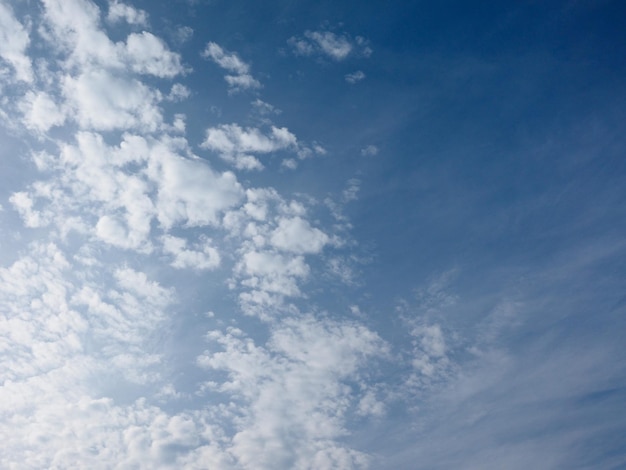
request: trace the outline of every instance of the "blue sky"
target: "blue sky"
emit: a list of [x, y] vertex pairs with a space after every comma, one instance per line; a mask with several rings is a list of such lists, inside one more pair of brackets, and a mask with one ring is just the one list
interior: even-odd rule
[[0, 0], [0, 435], [0, 468], [205, 469], [617, 469], [626, 466], [626, 353], [622, 338], [625, 328], [626, 102], [623, 7], [618, 1], [499, 2], [213, 1]]

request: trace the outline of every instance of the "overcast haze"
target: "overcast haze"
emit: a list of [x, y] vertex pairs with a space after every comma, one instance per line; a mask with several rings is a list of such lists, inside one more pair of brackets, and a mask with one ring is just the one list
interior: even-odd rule
[[302, 1], [174, 0], [170, 1], [0, 0], [0, 467], [4, 469], [156, 469], [267, 470], [422, 469], [617, 469], [626, 467], [626, 237], [626, 7], [620, 1]]

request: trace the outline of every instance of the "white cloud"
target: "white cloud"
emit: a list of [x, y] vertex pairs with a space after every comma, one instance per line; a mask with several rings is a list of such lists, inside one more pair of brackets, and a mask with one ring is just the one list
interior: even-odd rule
[[247, 277], [242, 282], [242, 284], [253, 289], [283, 296], [300, 296], [300, 290], [297, 283], [299, 279], [306, 278], [310, 271], [302, 256], [293, 256], [283, 255], [267, 251], [248, 251], [243, 254], [238, 270]]
[[243, 128], [236, 124], [227, 124], [207, 129], [206, 138], [200, 146], [219, 154], [222, 159], [233, 164], [237, 169], [262, 169], [263, 165], [253, 154], [264, 154], [289, 149], [295, 150], [299, 149], [297, 138], [286, 127], [280, 128], [271, 125], [270, 133], [264, 134], [259, 128]]
[[77, 77], [66, 76], [63, 83], [63, 92], [69, 107], [74, 111], [73, 116], [82, 129], [108, 130], [137, 128], [146, 131], [156, 131], [162, 122], [161, 113], [157, 106], [160, 97], [158, 93], [137, 80], [123, 78], [102, 70], [98, 71], [93, 70], [82, 74]]
[[124, 50], [125, 58], [132, 71], [141, 74], [147, 74], [159, 77], [164, 77], [171, 78], [183, 72], [183, 68], [180, 61], [180, 55], [169, 51], [164, 42], [149, 32], [144, 31], [140, 33], [132, 33], [127, 38]]
[[355, 379], [360, 369], [368, 358], [385, 356], [387, 347], [376, 334], [359, 325], [315, 319], [309, 315], [298, 318], [288, 318], [275, 327], [266, 346], [257, 345], [239, 330], [231, 329], [225, 334], [219, 331], [211, 332], [207, 337], [221, 346], [221, 351], [209, 350], [199, 357], [197, 362], [204, 368], [226, 371], [229, 379], [217, 386], [219, 391], [243, 401], [244, 406], [239, 409], [240, 417], [235, 421], [236, 431], [229, 450], [243, 469], [293, 468], [346, 469], [365, 468], [368, 463], [368, 456], [338, 443], [336, 439], [347, 434], [345, 423], [352, 405], [368, 398], [356, 396], [346, 382]]
[[66, 119], [66, 114], [47, 92], [38, 92], [28, 91], [25, 95], [19, 106], [24, 115], [24, 122], [27, 128], [40, 132], [46, 132], [52, 127], [62, 125]]
[[190, 90], [185, 86], [179, 83], [175, 83], [171, 88], [171, 90], [166, 99], [170, 101], [179, 102], [177, 101], [182, 101], [189, 97], [191, 94]]
[[311, 226], [308, 221], [299, 217], [281, 218], [276, 229], [272, 232], [271, 239], [272, 245], [278, 249], [299, 254], [310, 254], [319, 253], [329, 241], [329, 237], [320, 230]]
[[346, 58], [350, 53], [353, 47], [347, 38], [343, 36], [339, 36], [329, 31], [322, 32], [316, 31], [312, 32], [308, 31], [304, 33], [308, 39], [316, 43], [319, 48], [327, 55], [335, 60], [340, 61]]
[[216, 248], [212, 245], [210, 240], [206, 240], [194, 247], [195, 249], [187, 249], [187, 243], [185, 239], [169, 235], [165, 235], [162, 240], [163, 244], [163, 251], [174, 256], [171, 266], [179, 269], [186, 268], [191, 268], [199, 270], [208, 270], [217, 268], [220, 263], [220, 256]]
[[15, 73], [17, 80], [29, 83], [33, 81], [32, 63], [26, 52], [30, 42], [29, 33], [24, 27], [15, 17], [11, 7], [0, 1], [0, 57], [11, 65]]
[[353, 84], [354, 84], [366, 78], [366, 77], [365, 73], [359, 70], [352, 73], [347, 74], [345, 75], [345, 79], [348, 83]]
[[188, 226], [220, 225], [220, 213], [236, 204], [242, 198], [242, 189], [234, 174], [227, 172], [220, 174], [216, 173], [207, 165], [199, 159], [184, 158], [173, 153], [165, 147], [156, 148], [148, 170], [150, 178], [158, 183], [158, 192], [156, 205], [157, 211], [157, 217], [162, 226], [168, 229], [176, 223], [183, 223]]
[[337, 62], [342, 61], [352, 55], [364, 57], [369, 57], [372, 51], [367, 45], [367, 40], [359, 36], [354, 41], [346, 34], [337, 34], [330, 31], [306, 31], [303, 37], [292, 37], [287, 41], [295, 55], [305, 56], [320, 55], [326, 56]]
[[220, 46], [213, 42], [209, 42], [203, 52], [203, 57], [210, 59], [222, 68], [232, 73], [224, 77], [232, 91], [237, 91], [249, 89], [256, 89], [261, 87], [261, 83], [257, 80], [253, 78], [249, 72], [250, 66], [240, 59], [236, 53], [228, 53]]
[[129, 5], [122, 3], [117, 0], [110, 0], [108, 8], [107, 20], [113, 23], [124, 21], [132, 25], [147, 26], [148, 20], [148, 14], [143, 10], [139, 10]]
[[[184, 72], [179, 54], [169, 51], [162, 40], [148, 32], [132, 33], [127, 37], [126, 41], [112, 42], [100, 27], [100, 9], [94, 4], [86, 0], [44, 0], [47, 22], [55, 39], [54, 44], [63, 52], [69, 54], [67, 65], [75, 65], [87, 72], [95, 68], [97, 73], [101, 72], [100, 67], [119, 71], [129, 69], [136, 73], [154, 75], [160, 77], [172, 77]], [[124, 4], [114, 3], [110, 5], [114, 12], [124, 12], [137, 20], [141, 16], [136, 9], [134, 17]]]

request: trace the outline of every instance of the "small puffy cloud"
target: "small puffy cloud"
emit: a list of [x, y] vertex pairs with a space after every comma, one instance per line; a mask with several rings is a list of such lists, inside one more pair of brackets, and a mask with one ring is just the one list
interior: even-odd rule
[[232, 91], [236, 91], [248, 89], [253, 89], [260, 88], [261, 86], [260, 82], [254, 78], [249, 74], [242, 74], [240, 75], [226, 75], [224, 78], [228, 85]]
[[13, 194], [9, 199], [9, 201], [18, 212], [26, 227], [38, 227], [46, 224], [42, 219], [40, 212], [34, 209], [34, 202], [30, 195], [27, 192], [21, 191]]
[[344, 202], [352, 201], [357, 199], [357, 196], [360, 189], [360, 184], [361, 184], [360, 180], [356, 179], [350, 179], [348, 182], [348, 187], [344, 190], [342, 194]]
[[193, 36], [194, 32], [193, 28], [186, 26], [180, 26], [174, 31], [173, 36], [176, 43], [180, 45], [190, 40]]
[[16, 19], [11, 8], [3, 2], [0, 2], [0, 58], [9, 63], [14, 70], [17, 80], [30, 83], [33, 79], [33, 74], [31, 60], [26, 54], [26, 50], [30, 43], [29, 34], [22, 24]]
[[280, 114], [281, 110], [278, 109], [274, 106], [270, 104], [259, 99], [257, 99], [251, 103], [257, 113], [262, 116], [273, 114]]
[[297, 168], [298, 164], [297, 160], [292, 158], [287, 158], [289, 159], [285, 159], [281, 162], [281, 166], [282, 166], [288, 169], [293, 170]]
[[217, 268], [220, 263], [220, 256], [217, 250], [211, 245], [210, 240], [206, 240], [190, 249], [187, 248], [187, 241], [182, 238], [167, 235], [162, 238], [164, 252], [173, 256], [173, 260], [171, 266], [178, 269], [191, 268], [199, 270], [209, 270]]
[[367, 45], [367, 41], [360, 36], [353, 40], [346, 34], [337, 34], [330, 31], [306, 31], [303, 37], [291, 37], [288, 42], [294, 54], [301, 56], [309, 56], [318, 55], [328, 57], [337, 62], [345, 60], [349, 55], [357, 55], [363, 57], [369, 57], [371, 50]]
[[131, 25], [147, 26], [148, 20], [148, 14], [143, 10], [139, 10], [133, 7], [115, 0], [109, 2], [109, 9], [107, 17], [107, 20], [112, 23], [123, 21]]
[[329, 237], [325, 233], [318, 229], [311, 226], [308, 221], [300, 217], [294, 217], [292, 218], [281, 218], [276, 229], [273, 232], [270, 239], [273, 246], [281, 250], [298, 254], [308, 254], [319, 253], [329, 241]]
[[236, 124], [229, 124], [207, 129], [206, 137], [200, 147], [216, 152], [223, 159], [232, 164], [237, 168], [250, 170], [263, 168], [263, 164], [252, 154], [265, 154], [281, 150], [298, 148], [298, 142], [296, 136], [285, 127], [281, 128], [271, 126], [270, 132], [266, 134], [257, 128], [243, 128]]
[[171, 88], [170, 93], [167, 95], [166, 100], [176, 102], [182, 101], [189, 97], [191, 94], [190, 90], [185, 86], [179, 83], [175, 83]]
[[211, 60], [230, 73], [224, 77], [231, 91], [239, 91], [249, 89], [256, 89], [261, 87], [261, 83], [253, 77], [249, 72], [250, 66], [240, 59], [236, 53], [229, 53], [220, 46], [213, 42], [209, 42], [202, 54], [203, 57]]
[[352, 73], [346, 74], [345, 77], [346, 82], [351, 83], [349, 84], [354, 84], [365, 79], [366, 76], [364, 72], [363, 72], [359, 70]]
[[366, 156], [374, 156], [378, 154], [379, 150], [377, 146], [373, 145], [369, 145], [360, 150], [361, 155]]
[[309, 275], [310, 269], [302, 256], [295, 256], [283, 255], [267, 251], [252, 251], [245, 252], [237, 268], [239, 272], [245, 276], [242, 285], [261, 293], [292, 297], [301, 296], [297, 281]]

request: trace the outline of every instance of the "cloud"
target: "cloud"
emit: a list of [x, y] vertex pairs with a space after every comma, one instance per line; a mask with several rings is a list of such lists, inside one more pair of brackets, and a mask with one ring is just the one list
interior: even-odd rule
[[263, 168], [262, 164], [253, 154], [265, 154], [288, 149], [296, 150], [299, 148], [297, 138], [286, 127], [280, 128], [272, 126], [266, 135], [259, 128], [243, 128], [237, 124], [226, 124], [206, 129], [206, 139], [202, 142], [201, 147], [218, 153], [221, 158], [230, 163], [239, 169], [258, 170]]
[[71, 114], [82, 129], [105, 130], [126, 129], [137, 128], [148, 132], [157, 130], [162, 122], [161, 114], [157, 106], [159, 95], [138, 80], [116, 77], [105, 70], [87, 72], [76, 77], [66, 76], [63, 85], [63, 92], [69, 107], [75, 112]]
[[48, 93], [42, 91], [36, 93], [32, 91], [28, 91], [19, 105], [20, 110], [24, 113], [24, 122], [27, 128], [44, 133], [53, 127], [62, 125], [65, 121], [67, 117], [66, 113], [64, 112]]
[[151, 75], [162, 78], [166, 77], [170, 78], [183, 73], [184, 70], [181, 63], [179, 54], [169, 51], [167, 47], [163, 41], [149, 32], [144, 31], [140, 33], [133, 33], [128, 36], [126, 42], [123, 52], [125, 59], [135, 73]]
[[187, 248], [187, 241], [182, 238], [167, 235], [162, 238], [164, 252], [173, 256], [174, 258], [171, 264], [174, 268], [182, 269], [185, 268], [191, 268], [199, 270], [209, 270], [217, 268], [220, 263], [220, 256], [216, 248], [212, 245], [210, 240], [204, 240], [198, 244], [191, 250]]
[[170, 228], [176, 223], [183, 223], [190, 226], [219, 225], [221, 212], [233, 206], [241, 199], [242, 189], [234, 174], [227, 172], [220, 174], [215, 172], [201, 160], [184, 158], [172, 152], [166, 147], [160, 147], [148, 169], [148, 173], [151, 179], [158, 182], [157, 207], [157, 218], [164, 228]]
[[176, 83], [172, 85], [170, 93], [167, 95], [166, 100], [176, 102], [183, 101], [191, 95], [191, 91], [185, 86], [179, 83]]
[[326, 56], [337, 62], [343, 61], [352, 55], [364, 57], [369, 57], [372, 52], [365, 39], [359, 36], [354, 41], [346, 34], [337, 34], [330, 31], [306, 31], [303, 37], [291, 37], [288, 42], [294, 54], [301, 56], [308, 56], [319, 55]]
[[[100, 27], [100, 10], [96, 5], [86, 0], [45, 0], [47, 25], [55, 39], [54, 44], [60, 53], [69, 55], [65, 69], [71, 69], [72, 64], [85, 71], [96, 70], [101, 73], [100, 67], [110, 70], [122, 71], [128, 68], [136, 73], [153, 75], [159, 77], [173, 77], [186, 71], [181, 64], [179, 54], [170, 51], [162, 40], [147, 31], [129, 34], [125, 41], [114, 43]], [[115, 5], [123, 5], [114, 2], [111, 7], [116, 11]]]
[[109, 0], [107, 20], [113, 23], [124, 21], [131, 25], [147, 26], [148, 22], [148, 14], [143, 10], [139, 10], [131, 6], [116, 0]]
[[366, 76], [365, 73], [359, 70], [355, 72], [351, 73], [345, 75], [345, 79], [348, 83], [353, 84], [363, 80]]
[[310, 254], [319, 253], [329, 241], [329, 237], [320, 230], [311, 226], [308, 221], [298, 217], [291, 218], [281, 218], [276, 228], [271, 235], [270, 242], [277, 249], [298, 254]]
[[32, 63], [26, 52], [30, 42], [29, 34], [25, 27], [17, 20], [10, 6], [0, 3], [0, 57], [5, 61], [9, 63], [13, 69], [17, 80], [29, 83], [33, 81]]
[[202, 55], [206, 58], [210, 59], [222, 68], [232, 73], [224, 77], [231, 91], [235, 92], [243, 90], [261, 88], [261, 83], [250, 75], [249, 70], [249, 65], [242, 61], [236, 53], [228, 53], [220, 46], [213, 42], [209, 42], [206, 47]]
[[360, 150], [361, 155], [366, 156], [374, 156], [378, 154], [379, 150], [377, 146], [373, 145], [369, 145]]
[[354, 323], [318, 320], [309, 315], [296, 318], [287, 318], [274, 328], [266, 346], [256, 344], [240, 330], [232, 329], [226, 332], [212, 331], [207, 338], [218, 345], [219, 349], [212, 348], [198, 357], [198, 365], [209, 370], [225, 371], [229, 378], [214, 389], [242, 402], [230, 450], [242, 469], [297, 468], [344, 469], [365, 468], [369, 460], [367, 455], [340, 444], [336, 439], [347, 434], [345, 423], [353, 404], [368, 398], [352, 391], [345, 383], [356, 378], [368, 359], [387, 355], [387, 345], [374, 333]]

